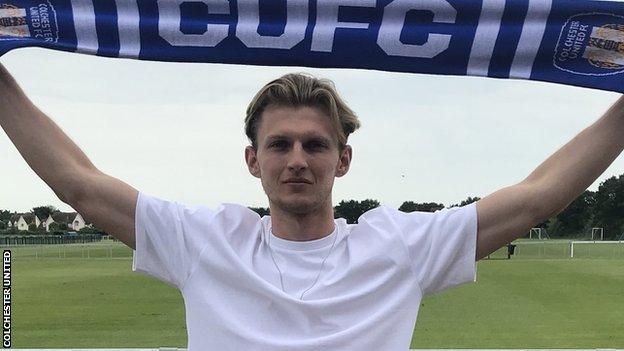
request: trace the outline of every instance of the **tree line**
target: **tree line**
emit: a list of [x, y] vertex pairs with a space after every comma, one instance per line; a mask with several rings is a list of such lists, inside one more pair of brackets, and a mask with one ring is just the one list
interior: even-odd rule
[[[597, 192], [586, 190], [560, 213], [535, 226], [545, 229], [551, 238], [565, 238], [588, 237], [593, 227], [603, 228], [604, 240], [619, 240], [624, 232], [624, 173], [618, 177], [614, 176], [600, 183]], [[361, 201], [353, 200], [344, 200], [334, 207], [334, 218], [346, 218], [347, 223], [357, 223], [357, 219], [364, 213], [379, 206], [379, 201], [374, 199], [366, 199]], [[441, 209], [462, 206], [478, 201], [480, 197], [469, 197], [458, 203], [446, 206], [442, 203], [405, 201], [398, 209], [405, 212], [421, 211], [428, 212], [434, 212]], [[59, 211], [53, 206], [39, 206], [30, 210], [43, 221], [50, 214]], [[0, 230], [6, 230], [7, 223], [13, 213], [7, 210], [0, 210]], [[248, 207], [262, 216], [270, 214], [269, 208], [261, 207]], [[105, 233], [95, 228], [88, 230]], [[58, 229], [67, 229], [62, 227], [60, 223]], [[53, 229], [57, 229], [56, 224]]]
[[[352, 200], [343, 200], [336, 206], [334, 206], [334, 218], [344, 218], [350, 224], [356, 223], [359, 217], [366, 212], [380, 206], [379, 201], [374, 199], [366, 199], [362, 201]], [[419, 203], [412, 201], [405, 201], [399, 208], [400, 211], [407, 212], [421, 211], [422, 212], [433, 212], [445, 208], [444, 203], [428, 202]], [[257, 213], [261, 216], [270, 215], [270, 209], [265, 207], [248, 207]], [[457, 204], [450, 205], [449, 207], [454, 207], [463, 206], [479, 200], [479, 197], [469, 197]]]
[[[545, 229], [551, 238], [573, 238], [590, 237], [592, 228], [597, 227], [603, 228], [604, 240], [619, 240], [624, 233], [624, 173], [618, 177], [614, 176], [600, 183], [597, 191], [585, 191], [561, 212], [535, 226]], [[334, 207], [334, 218], [345, 218], [349, 224], [357, 223], [358, 218], [367, 211], [380, 206], [379, 200], [367, 199], [362, 201], [350, 200], [344, 200]], [[442, 203], [405, 201], [398, 209], [405, 212], [421, 211], [434, 212], [447, 207]], [[466, 205], [478, 201], [480, 197], [476, 196], [467, 198], [459, 203], [449, 205], [448, 208]], [[249, 207], [261, 216], [270, 214], [269, 209], [261, 207]]]

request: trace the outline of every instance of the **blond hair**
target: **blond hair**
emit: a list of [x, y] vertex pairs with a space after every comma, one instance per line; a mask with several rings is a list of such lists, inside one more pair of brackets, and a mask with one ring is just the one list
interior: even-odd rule
[[253, 148], [258, 150], [257, 134], [263, 112], [270, 106], [297, 107], [314, 107], [319, 109], [328, 116], [336, 132], [338, 141], [338, 147], [341, 153], [347, 142], [348, 136], [360, 127], [360, 123], [356, 115], [340, 97], [333, 82], [328, 79], [320, 79], [305, 73], [292, 73], [287, 74], [268, 83], [255, 95], [247, 108], [245, 122], [245, 132]]

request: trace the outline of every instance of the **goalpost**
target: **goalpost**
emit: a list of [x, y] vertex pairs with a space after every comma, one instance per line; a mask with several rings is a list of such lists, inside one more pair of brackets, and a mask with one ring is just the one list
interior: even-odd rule
[[550, 237], [547, 230], [544, 228], [542, 228], [542, 237], [540, 238], [545, 239], [550, 239]]
[[591, 233], [591, 240], [593, 241], [598, 240], [597, 237], [600, 236], [600, 241], [603, 241], [604, 237], [604, 231], [602, 227], [593, 227]]
[[536, 236], [539, 240], [550, 239], [550, 238], [545, 228], [535, 227], [535, 228], [531, 228], [529, 234], [529, 239], [533, 239], [534, 236]]
[[541, 238], [541, 228], [531, 228], [529, 234], [529, 239], [533, 239], [533, 236], [534, 234]]

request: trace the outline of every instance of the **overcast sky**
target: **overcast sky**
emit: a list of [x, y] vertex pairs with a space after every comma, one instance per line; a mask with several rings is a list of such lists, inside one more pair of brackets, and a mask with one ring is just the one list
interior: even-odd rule
[[[471, 195], [483, 197], [502, 187], [519, 182], [551, 154], [604, 113], [620, 94], [540, 82], [472, 77], [439, 76], [358, 70], [152, 62], [123, 59], [115, 59], [30, 48], [12, 51], [0, 58], [31, 99], [73, 139], [99, 169], [153, 195], [191, 205], [204, 204], [213, 207], [222, 202], [232, 202], [250, 206], [269, 206], [260, 181], [249, 174], [242, 155], [247, 142], [243, 129], [244, 111], [255, 92], [267, 82], [288, 72], [301, 71], [332, 79], [347, 102], [360, 117], [363, 126], [348, 139], [354, 150], [351, 169], [347, 175], [334, 181], [333, 205], [343, 200], [372, 198], [396, 208], [404, 201], [456, 203]], [[0, 209], [23, 212], [40, 205], [52, 205], [63, 211], [71, 211], [29, 167], [4, 132], [0, 130]], [[595, 191], [602, 180], [624, 172], [624, 161], [620, 156], [590, 188]]]

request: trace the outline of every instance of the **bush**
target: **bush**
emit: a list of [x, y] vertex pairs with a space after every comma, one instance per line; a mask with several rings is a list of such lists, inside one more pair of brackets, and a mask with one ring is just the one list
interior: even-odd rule
[[28, 231], [17, 231], [10, 234], [13, 234], [21, 236], [29, 236], [38, 235], [42, 235], [42, 233], [34, 231], [26, 230]]
[[36, 231], [25, 230], [27, 231], [18, 230], [17, 228], [11, 228], [4, 230], [0, 230], [0, 235], [22, 236], [43, 235], [49, 234], [47, 233], [43, 233]]
[[83, 228], [79, 230], [78, 231], [79, 234], [91, 234], [108, 235], [105, 232], [97, 228], [83, 227], [85, 228]]

